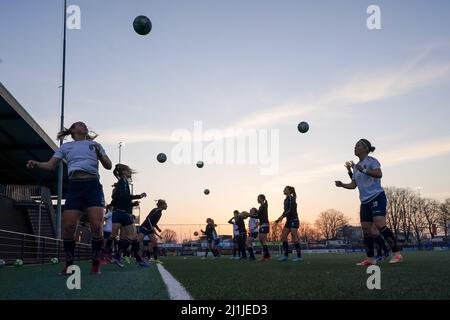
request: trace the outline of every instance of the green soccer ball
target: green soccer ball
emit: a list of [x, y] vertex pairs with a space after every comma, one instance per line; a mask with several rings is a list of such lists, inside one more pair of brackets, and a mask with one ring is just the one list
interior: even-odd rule
[[21, 259], [16, 259], [18, 260], [15, 260], [14, 264], [16, 267], [20, 267], [23, 266], [24, 263], [23, 262]]

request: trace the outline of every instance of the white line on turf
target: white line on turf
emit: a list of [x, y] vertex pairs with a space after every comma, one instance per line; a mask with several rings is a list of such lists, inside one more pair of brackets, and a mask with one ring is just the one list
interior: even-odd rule
[[168, 290], [169, 296], [171, 300], [193, 300], [193, 299], [183, 286], [160, 264], [157, 264], [157, 267], [166, 286]]

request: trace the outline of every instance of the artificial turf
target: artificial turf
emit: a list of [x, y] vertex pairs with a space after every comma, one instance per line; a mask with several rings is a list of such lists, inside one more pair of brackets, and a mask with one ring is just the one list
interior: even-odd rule
[[238, 261], [223, 257], [215, 260], [209, 259], [203, 260], [198, 257], [192, 257], [185, 259], [177, 257], [169, 257], [165, 259], [165, 267], [187, 290], [196, 299], [342, 299], [450, 299], [450, 252], [412, 252], [404, 254], [404, 262], [396, 265], [389, 265], [386, 261], [380, 264], [381, 272], [381, 290], [369, 290], [366, 285], [367, 279], [370, 275], [366, 273], [368, 268], [354, 265], [364, 257], [360, 254], [311, 254], [305, 255], [305, 261], [298, 263], [290, 261], [286, 262], [280, 262], [273, 260], [267, 263], [252, 261]]
[[[408, 252], [404, 254], [404, 262], [397, 265], [390, 265], [386, 262], [381, 263], [381, 290], [368, 290], [365, 284], [369, 276], [366, 272], [367, 268], [354, 265], [364, 256], [360, 254], [306, 254], [304, 262], [277, 262], [276, 257], [270, 262], [242, 261], [230, 260], [228, 255], [215, 260], [211, 259], [203, 260], [198, 257], [161, 257], [166, 269], [184, 286], [194, 299], [230, 299], [234, 300], [261, 299], [442, 299], [450, 299], [450, 251], [444, 252]], [[140, 268], [134, 265], [127, 265], [123, 270], [114, 265], [103, 266], [103, 275], [89, 275], [89, 262], [80, 263], [82, 271], [81, 290], [68, 290], [66, 286], [66, 277], [56, 275], [63, 265], [47, 265], [0, 268], [0, 299], [105, 299], [109, 300], [122, 299], [168, 299], [168, 293], [156, 266], [152, 264], [150, 268]]]
[[0, 299], [22, 299], [31, 300], [38, 299], [65, 300], [69, 299], [84, 300], [90, 300], [97, 299], [104, 300], [127, 299], [135, 300], [148, 299], [168, 299], [167, 290], [155, 265], [148, 268], [137, 267], [133, 264], [127, 265], [122, 269], [114, 265], [102, 266], [102, 275], [90, 275], [90, 265], [87, 261], [78, 264], [81, 269], [81, 290], [69, 290], [66, 285], [67, 277], [56, 274], [62, 269], [62, 264], [56, 265], [44, 265], [0, 268]]

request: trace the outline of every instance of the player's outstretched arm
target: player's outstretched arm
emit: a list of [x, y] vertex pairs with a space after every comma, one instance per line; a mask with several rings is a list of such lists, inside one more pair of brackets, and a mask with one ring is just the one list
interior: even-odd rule
[[357, 186], [355, 181], [353, 179], [352, 182], [348, 184], [345, 184], [341, 181], [335, 181], [335, 185], [338, 187], [343, 187], [341, 188], [352, 190], [356, 188]]
[[45, 162], [40, 162], [32, 160], [29, 160], [26, 165], [27, 168], [30, 169], [38, 169], [48, 171], [54, 171], [56, 168], [58, 164], [61, 159], [60, 158], [52, 157], [49, 161]]

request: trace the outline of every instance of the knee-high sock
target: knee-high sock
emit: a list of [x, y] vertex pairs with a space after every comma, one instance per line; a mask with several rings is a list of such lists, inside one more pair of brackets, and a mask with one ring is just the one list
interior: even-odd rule
[[130, 243], [131, 242], [127, 239], [120, 239], [118, 243], [118, 249], [115, 256], [116, 259], [120, 259], [121, 258], [121, 254], [129, 247]]
[[268, 247], [267, 245], [263, 245], [263, 249], [264, 255], [265, 258], [270, 257], [270, 253], [269, 252]]
[[237, 251], [235, 247], [233, 247], [233, 257], [237, 257], [236, 256]]
[[153, 254], [154, 260], [157, 260], [158, 258], [159, 250], [158, 246], [154, 246], [153, 249]]
[[255, 258], [254, 252], [252, 247], [248, 247], [247, 249], [249, 253], [249, 255], [252, 259]]
[[386, 246], [383, 238], [379, 235], [375, 235], [374, 238], [375, 243], [377, 248], [377, 256], [381, 256], [383, 255], [383, 251], [386, 253], [388, 250]]
[[137, 262], [143, 261], [142, 260], [142, 258], [140, 254], [139, 255], [140, 246], [139, 242], [137, 240], [133, 240], [131, 245], [134, 257], [135, 257]]
[[367, 250], [367, 255], [369, 258], [373, 258], [374, 256], [374, 236], [371, 234], [366, 234], [368, 235], [364, 235], [364, 243], [366, 244]]
[[380, 232], [386, 241], [393, 252], [396, 252], [400, 251], [397, 245], [395, 237], [392, 231], [386, 226], [384, 226], [384, 227], [380, 229]]
[[73, 264], [76, 243], [74, 238], [70, 238], [68, 239], [64, 239], [63, 243], [65, 255], [65, 258], [66, 266], [69, 266]]
[[287, 241], [283, 241], [284, 254], [286, 258], [287, 257], [289, 256], [289, 246]]
[[300, 244], [299, 242], [295, 242], [294, 245], [296, 250], [297, 256], [297, 257], [301, 258], [301, 249]]
[[92, 238], [91, 242], [92, 244], [92, 261], [94, 265], [98, 265], [100, 261], [102, 248], [103, 244], [103, 238]]
[[104, 252], [108, 254], [111, 254], [112, 252], [113, 239], [109, 238], [108, 238], [105, 245]]
[[204, 257], [206, 258], [208, 254], [209, 250], [209, 248], [206, 248]]
[[245, 235], [240, 235], [239, 238], [239, 250], [241, 253], [241, 258], [247, 259], [246, 248], [246, 239]]

